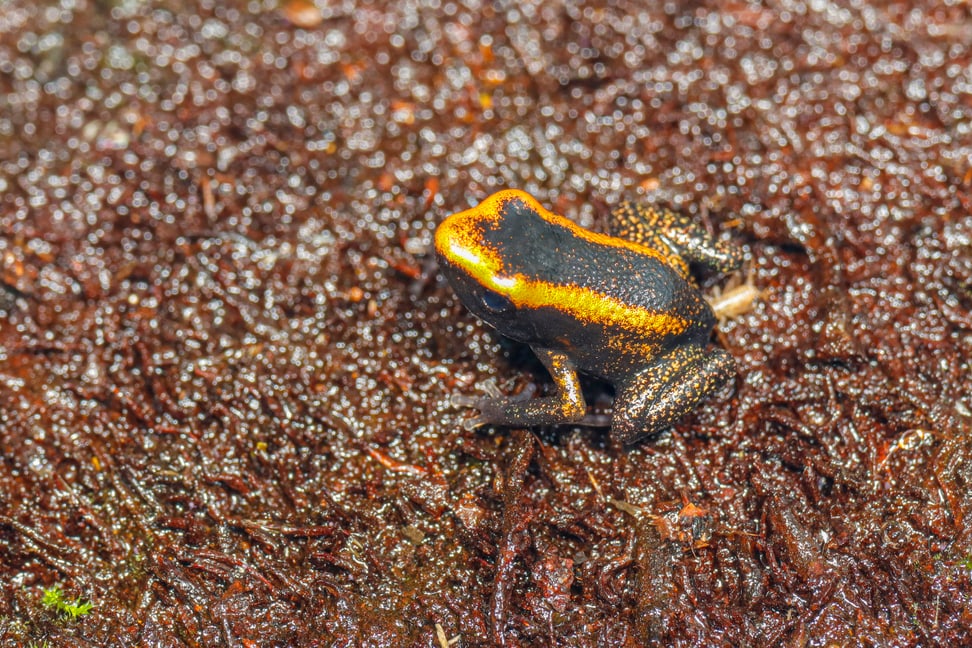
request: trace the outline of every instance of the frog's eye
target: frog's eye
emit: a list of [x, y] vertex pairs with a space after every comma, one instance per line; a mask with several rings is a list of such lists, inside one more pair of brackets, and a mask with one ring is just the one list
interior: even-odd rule
[[497, 292], [490, 290], [483, 290], [480, 297], [482, 304], [487, 311], [496, 314], [503, 314], [511, 312], [515, 309], [511, 300], [507, 297]]

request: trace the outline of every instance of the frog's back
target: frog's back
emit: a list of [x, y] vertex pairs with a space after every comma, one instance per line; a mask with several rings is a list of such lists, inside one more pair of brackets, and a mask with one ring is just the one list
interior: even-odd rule
[[484, 232], [484, 239], [503, 261], [503, 275], [516, 278], [515, 300], [521, 307], [518, 312], [520, 334], [508, 333], [526, 343], [568, 350], [583, 369], [609, 377], [666, 350], [687, 343], [705, 344], [714, 323], [714, 316], [699, 292], [668, 264], [662, 253], [626, 240], [586, 230], [562, 218], [511, 200], [496, 227]]
[[[587, 230], [561, 217], [550, 214], [542, 215], [517, 202], [510, 202], [499, 226], [485, 233], [484, 237], [504, 261], [504, 274], [522, 278], [537, 293], [545, 293], [550, 306], [567, 308], [573, 303], [586, 305], [606, 323], [622, 326], [635, 322], [646, 313], [673, 313], [692, 319], [707, 319], [708, 306], [699, 293], [667, 261], [663, 253], [627, 240]], [[596, 302], [604, 302], [599, 309]]]

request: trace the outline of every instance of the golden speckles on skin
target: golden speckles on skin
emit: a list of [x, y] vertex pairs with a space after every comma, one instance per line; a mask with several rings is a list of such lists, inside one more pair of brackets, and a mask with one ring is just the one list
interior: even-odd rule
[[684, 279], [694, 285], [694, 281], [689, 273], [688, 261], [694, 261], [723, 272], [727, 272], [737, 269], [742, 263], [742, 250], [727, 243], [716, 240], [702, 227], [683, 214], [663, 207], [639, 203], [623, 202], [612, 214], [611, 235], [636, 241], [664, 255], [670, 267], [679, 272]]
[[623, 239], [639, 241], [646, 246], [657, 251], [669, 266], [677, 271], [683, 278], [690, 279], [688, 264], [675, 251], [664, 255], [662, 251], [671, 249], [670, 243], [666, 241], [662, 232], [676, 217], [676, 213], [666, 210], [659, 210], [652, 206], [624, 202], [612, 212], [612, 235]]

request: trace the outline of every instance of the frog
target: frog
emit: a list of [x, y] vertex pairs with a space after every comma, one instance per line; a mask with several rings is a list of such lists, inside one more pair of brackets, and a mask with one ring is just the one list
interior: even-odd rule
[[[467, 418], [464, 426], [470, 431], [483, 426], [527, 427], [569, 424], [607, 426], [611, 439], [627, 447], [672, 426], [735, 375], [734, 358], [725, 350], [708, 344], [717, 319], [690, 272], [692, 263], [723, 273], [740, 268], [743, 258], [741, 248], [716, 239], [708, 230], [677, 211], [648, 203], [624, 202], [611, 212], [607, 233], [590, 230], [548, 210], [529, 194], [519, 189], [503, 189], [470, 208], [448, 216], [435, 228], [434, 247], [441, 271], [465, 308], [500, 334], [529, 346], [552, 377], [555, 393], [536, 397], [528, 390], [516, 396], [503, 396], [495, 386], [484, 396], [454, 395], [453, 404], [478, 410], [478, 414]], [[581, 371], [611, 383], [616, 391], [610, 415], [589, 414], [579, 375]]]

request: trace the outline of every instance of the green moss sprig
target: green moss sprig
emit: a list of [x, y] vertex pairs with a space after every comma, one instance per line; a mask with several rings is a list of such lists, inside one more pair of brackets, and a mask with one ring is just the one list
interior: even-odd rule
[[61, 589], [57, 586], [43, 589], [43, 595], [41, 601], [42, 605], [48, 609], [52, 609], [64, 616], [74, 619], [89, 614], [93, 608], [93, 604], [89, 601], [84, 601], [79, 597], [72, 601], [66, 599]]

